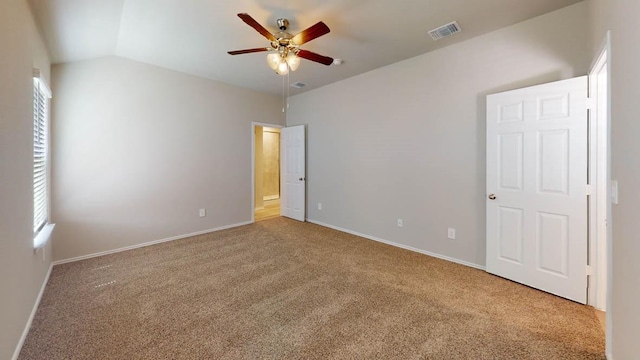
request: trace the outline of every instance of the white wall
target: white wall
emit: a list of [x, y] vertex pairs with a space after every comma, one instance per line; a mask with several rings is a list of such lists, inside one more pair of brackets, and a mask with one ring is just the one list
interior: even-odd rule
[[[487, 94], [586, 74], [590, 58], [587, 47], [586, 4], [580, 3], [557, 11], [480, 37], [379, 69], [293, 97], [287, 118], [287, 125], [308, 124], [308, 219], [324, 223], [482, 266], [485, 262], [485, 100]], [[457, 228], [457, 240], [447, 240], [447, 227]], [[396, 218], [404, 219], [404, 228], [396, 227]], [[317, 210], [317, 202], [323, 203], [323, 210]]]
[[[52, 67], [55, 98], [53, 110], [53, 213], [57, 226], [54, 236], [54, 259], [66, 259], [249, 221], [251, 217], [251, 121], [280, 124], [284, 122], [279, 98], [189, 75], [116, 57], [109, 57]], [[198, 218], [199, 208], [207, 208], [207, 217]]]
[[637, 103], [640, 98], [640, 4], [639, 0], [588, 0], [589, 18], [593, 25], [591, 33], [591, 57], [595, 57], [604, 39], [607, 30], [611, 30], [611, 52], [609, 56], [611, 63], [611, 96], [612, 100], [611, 115], [612, 178], [619, 182], [620, 205], [613, 205], [612, 223], [613, 227], [613, 289], [612, 300], [613, 332], [611, 353], [616, 360], [637, 359], [640, 355], [640, 285], [640, 224], [639, 219], [640, 207], [640, 125]]
[[39, 68], [48, 81], [50, 64], [46, 49], [37, 30], [26, 2], [22, 0], [3, 1], [0, 10], [0, 278], [0, 359], [10, 359], [18, 344], [46, 275], [51, 261], [51, 245], [47, 246], [36, 255], [33, 250], [33, 78], [33, 67]]

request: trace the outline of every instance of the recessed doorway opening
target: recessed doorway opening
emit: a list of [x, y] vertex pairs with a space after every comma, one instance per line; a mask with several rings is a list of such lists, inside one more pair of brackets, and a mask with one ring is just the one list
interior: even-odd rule
[[254, 157], [253, 171], [254, 175], [253, 183], [254, 189], [254, 221], [259, 221], [280, 216], [280, 191], [281, 187], [280, 170], [280, 128], [275, 126], [254, 123], [254, 135], [253, 139]]

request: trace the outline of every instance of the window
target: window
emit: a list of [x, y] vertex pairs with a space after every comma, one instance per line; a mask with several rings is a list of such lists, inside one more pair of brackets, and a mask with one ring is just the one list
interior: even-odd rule
[[34, 246], [36, 249], [43, 246], [47, 241], [53, 228], [53, 225], [48, 224], [49, 217], [48, 210], [49, 201], [48, 182], [48, 154], [49, 150], [48, 135], [49, 116], [48, 111], [51, 93], [48, 87], [41, 77], [39, 70], [34, 69], [33, 112], [33, 203], [33, 218]]

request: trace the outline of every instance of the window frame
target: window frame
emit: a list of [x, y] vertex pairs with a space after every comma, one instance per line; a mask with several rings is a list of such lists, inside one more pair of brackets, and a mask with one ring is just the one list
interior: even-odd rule
[[[33, 74], [33, 91], [32, 148], [33, 152], [32, 159], [33, 164], [32, 183], [33, 187], [32, 200], [33, 209], [32, 213], [33, 229], [33, 244], [35, 251], [44, 246], [49, 240], [55, 224], [50, 223], [50, 140], [49, 136], [50, 118], [50, 100], [52, 97], [52, 93], [46, 81], [38, 69], [34, 69]], [[41, 195], [37, 195], [36, 182], [41, 175], [42, 177]], [[36, 163], [39, 158], [44, 164], [40, 166], [42, 174], [38, 177]], [[36, 216], [38, 212], [44, 212], [42, 219]], [[44, 155], [37, 156], [38, 150]]]

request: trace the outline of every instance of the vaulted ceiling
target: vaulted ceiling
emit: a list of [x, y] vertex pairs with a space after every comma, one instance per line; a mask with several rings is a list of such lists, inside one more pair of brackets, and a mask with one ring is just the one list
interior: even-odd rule
[[[275, 0], [29, 0], [37, 22], [46, 40], [54, 63], [63, 63], [114, 55], [265, 92], [282, 93], [283, 79], [266, 65], [266, 52], [232, 56], [226, 51], [269, 46], [267, 40], [237, 17], [237, 13], [248, 13], [271, 32], [277, 32], [276, 19], [285, 17], [290, 21], [289, 33], [295, 34], [321, 20], [330, 27], [331, 33], [303, 45], [304, 49], [343, 60], [344, 64], [327, 66], [304, 60], [297, 71], [290, 74], [290, 83], [299, 81], [308, 85], [302, 89], [290, 89], [291, 94], [309, 90], [474, 37], [576, 3], [580, 0]], [[433, 41], [427, 31], [455, 20], [464, 31], [443, 40]]]

